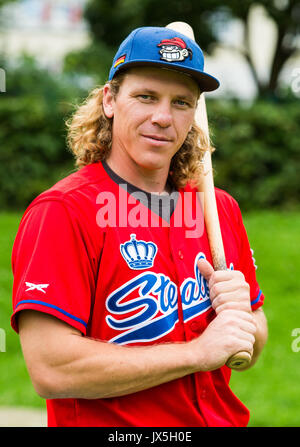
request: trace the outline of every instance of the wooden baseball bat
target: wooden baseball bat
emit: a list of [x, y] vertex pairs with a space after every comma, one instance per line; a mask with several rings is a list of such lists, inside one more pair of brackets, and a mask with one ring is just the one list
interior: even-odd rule
[[[202, 185], [201, 188], [204, 195], [204, 204], [203, 202], [205, 224], [208, 236], [214, 267], [215, 270], [227, 270], [225, 255], [218, 215], [215, 192], [211, 156], [210, 152], [206, 150], [202, 160], [203, 166], [203, 173], [201, 181]], [[204, 93], [201, 93], [195, 115], [195, 122], [205, 133], [209, 142], [209, 130]], [[226, 365], [233, 369], [241, 369], [249, 365], [251, 360], [251, 356], [249, 352], [238, 352], [227, 360]], [[194, 33], [192, 27], [188, 24], [184, 22], [171, 22], [167, 27], [179, 32], [194, 40]]]

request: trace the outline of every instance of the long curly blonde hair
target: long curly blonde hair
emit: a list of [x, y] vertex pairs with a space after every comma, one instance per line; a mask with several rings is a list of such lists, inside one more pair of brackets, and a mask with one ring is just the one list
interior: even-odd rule
[[[75, 158], [77, 168], [79, 169], [89, 164], [105, 160], [110, 153], [112, 141], [112, 119], [106, 117], [104, 112], [102, 103], [103, 99], [103, 87], [95, 87], [81, 105], [79, 105], [71, 117], [65, 122], [68, 130], [67, 137], [67, 142], [69, 147]], [[201, 160], [206, 149], [213, 153], [214, 149], [210, 143], [209, 139], [195, 122], [194, 122], [182, 146], [173, 157], [171, 161], [169, 173], [169, 179], [177, 189], [184, 188], [188, 182], [197, 186], [200, 180], [202, 169]], [[126, 73], [120, 73], [113, 80], [109, 81], [112, 94], [116, 97]]]

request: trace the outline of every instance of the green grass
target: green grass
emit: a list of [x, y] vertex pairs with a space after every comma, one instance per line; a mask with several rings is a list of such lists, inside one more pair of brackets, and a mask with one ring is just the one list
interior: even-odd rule
[[[300, 398], [300, 353], [293, 352], [291, 345], [294, 339], [291, 335], [293, 329], [300, 327], [299, 296], [298, 277], [300, 270], [299, 248], [300, 244], [300, 212], [260, 212], [243, 216], [251, 246], [255, 251], [254, 255], [258, 266], [257, 277], [266, 298], [264, 308], [269, 327], [269, 338], [263, 353], [254, 368], [244, 372], [233, 372], [231, 384], [233, 390], [239, 398], [251, 411], [250, 426], [269, 426], [273, 427], [292, 426], [300, 426], [299, 402]], [[44, 401], [37, 396], [31, 384], [22, 355], [18, 335], [14, 333], [10, 327], [12, 278], [10, 262], [12, 246], [21, 215], [1, 212], [0, 217], [0, 327], [6, 331], [6, 352], [0, 352], [0, 405], [13, 405], [37, 407], [45, 407]]]
[[291, 345], [294, 339], [291, 334], [293, 329], [300, 327], [299, 296], [299, 283], [300, 261], [299, 255], [300, 237], [300, 213], [283, 213], [268, 212], [248, 215], [244, 220], [251, 246], [255, 251], [254, 256], [256, 260], [258, 281], [265, 296], [264, 310], [268, 320], [269, 336], [263, 353], [255, 366], [246, 372], [233, 372], [231, 386], [234, 391], [250, 410], [251, 416], [249, 426], [267, 426], [271, 427], [286, 426], [300, 426], [299, 402], [300, 398], [300, 353], [293, 352]]
[[21, 349], [18, 335], [11, 329], [10, 322], [10, 318], [12, 311], [12, 287], [11, 256], [12, 246], [21, 217], [21, 214], [7, 213], [0, 213], [0, 317], [0, 328], [4, 329], [5, 333], [6, 348], [5, 352], [0, 352], [0, 406], [14, 406], [45, 407], [45, 401], [36, 394], [30, 380], [24, 361]]

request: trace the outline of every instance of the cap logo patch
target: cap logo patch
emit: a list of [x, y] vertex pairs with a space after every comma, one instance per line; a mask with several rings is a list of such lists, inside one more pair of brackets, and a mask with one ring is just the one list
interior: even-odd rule
[[126, 54], [124, 55], [123, 55], [117, 59], [114, 65], [114, 69], [115, 68], [122, 63], [124, 63], [126, 58]]
[[191, 60], [193, 56], [192, 49], [188, 48], [185, 42], [180, 38], [176, 37], [171, 39], [164, 39], [157, 45], [160, 49], [159, 52], [161, 56], [160, 59], [169, 62], [173, 62], [184, 61], [189, 56]]

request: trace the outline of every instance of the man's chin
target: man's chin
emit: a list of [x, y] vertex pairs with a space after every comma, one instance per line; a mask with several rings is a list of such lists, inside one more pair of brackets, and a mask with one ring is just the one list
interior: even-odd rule
[[137, 163], [139, 167], [146, 171], [159, 171], [167, 169], [168, 168], [170, 164], [170, 160], [162, 159], [161, 159], [157, 157], [154, 157], [149, 159], [143, 160], [139, 160]]

